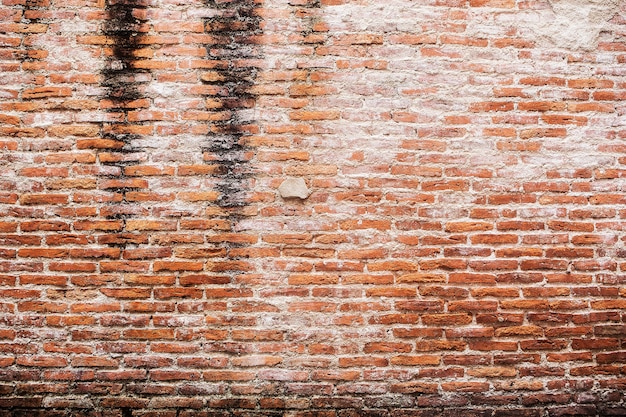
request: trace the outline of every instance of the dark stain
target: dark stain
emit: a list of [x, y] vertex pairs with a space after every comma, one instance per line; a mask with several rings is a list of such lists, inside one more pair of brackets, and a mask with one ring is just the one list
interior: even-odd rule
[[38, 14], [44, 10], [43, 2], [39, 0], [28, 0], [24, 2], [22, 9], [23, 13], [22, 20], [26, 23], [30, 24], [34, 24], [42, 22], [42, 20]]
[[[126, 194], [139, 189], [123, 183], [132, 179], [125, 176], [125, 168], [136, 164], [141, 158], [141, 150], [135, 142], [142, 137], [135, 129], [143, 123], [129, 120], [129, 113], [147, 106], [144, 90], [151, 80], [149, 70], [138, 68], [137, 63], [147, 59], [142, 57], [141, 51], [145, 48], [143, 42], [147, 26], [146, 12], [150, 2], [147, 0], [107, 0], [105, 6], [105, 20], [102, 26], [102, 33], [107, 39], [108, 43], [104, 50], [106, 60], [104, 68], [101, 70], [102, 82], [105, 92], [101, 98], [101, 105], [109, 115], [109, 121], [103, 123], [101, 137], [123, 143], [121, 148], [108, 151], [114, 157], [101, 160], [102, 165], [119, 168], [115, 174], [102, 174], [98, 177], [103, 181], [111, 179], [120, 181], [119, 186], [108, 187], [104, 190], [118, 195], [111, 204], [117, 206], [115, 213], [106, 218], [119, 219], [124, 221], [123, 233], [126, 229], [125, 220], [134, 217], [136, 210], [134, 205], [127, 203]], [[126, 248], [127, 241], [108, 243], [107, 246]], [[127, 409], [124, 417], [131, 415]]]
[[307, 44], [316, 43], [324, 43], [314, 38], [312, 40], [310, 36], [316, 33], [313, 29], [314, 24], [321, 20], [317, 9], [321, 9], [321, 0], [307, 0], [302, 3], [296, 13], [296, 16], [304, 21], [304, 28], [301, 32], [303, 39], [303, 43]]
[[206, 45], [208, 59], [214, 63], [214, 68], [209, 71], [210, 76], [202, 79], [204, 83], [216, 86], [214, 100], [216, 104], [216, 111], [224, 112], [226, 117], [212, 124], [208, 137], [208, 144], [203, 150], [205, 154], [205, 161], [218, 167], [214, 175], [216, 182], [215, 189], [221, 193], [216, 204], [225, 209], [231, 209], [231, 217], [236, 217], [236, 209], [246, 205], [252, 172], [249, 162], [253, 151], [245, 144], [245, 137], [255, 132], [255, 122], [246, 117], [244, 111], [255, 106], [256, 96], [250, 89], [254, 85], [259, 69], [253, 61], [262, 58], [258, 47], [253, 38], [261, 33], [261, 18], [258, 14], [258, 4], [253, 0], [205, 0], [205, 5], [218, 11], [215, 16], [204, 20], [205, 33], [211, 36], [212, 42]]
[[[15, 58], [19, 60], [24, 64], [22, 69], [25, 71], [29, 71], [38, 69], [36, 65], [30, 65], [27, 63], [33, 63], [44, 60], [47, 53], [46, 53], [33, 47], [27, 39], [31, 35], [27, 34], [22, 34], [22, 44], [20, 49], [15, 51]], [[49, 19], [42, 18], [41, 15], [47, 8], [46, 3], [39, 0], [27, 0], [22, 6], [22, 17], [21, 22], [25, 24], [45, 24], [49, 23]]]
[[137, 151], [133, 146], [132, 141], [140, 136], [132, 133], [121, 133], [124, 129], [116, 129], [123, 125], [131, 125], [128, 120], [128, 112], [137, 109], [137, 100], [144, 97], [142, 89], [148, 82], [148, 77], [140, 77], [150, 71], [137, 68], [135, 63], [141, 60], [139, 54], [145, 21], [143, 14], [149, 3], [145, 0], [108, 0], [106, 4], [106, 18], [103, 28], [103, 34], [112, 42], [110, 53], [107, 57], [105, 67], [101, 72], [103, 79], [102, 84], [106, 91], [104, 98], [109, 113], [115, 113], [121, 116], [122, 121], [109, 123], [109, 128], [104, 134], [105, 138], [114, 139], [125, 143], [121, 151], [126, 153]]

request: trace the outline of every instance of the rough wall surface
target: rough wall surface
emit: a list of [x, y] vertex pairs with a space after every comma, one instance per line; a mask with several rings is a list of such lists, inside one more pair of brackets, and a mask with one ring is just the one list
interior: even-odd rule
[[32, 0], [0, 0], [0, 415], [181, 416], [523, 416], [626, 416], [626, 193], [626, 2], [606, 0]]

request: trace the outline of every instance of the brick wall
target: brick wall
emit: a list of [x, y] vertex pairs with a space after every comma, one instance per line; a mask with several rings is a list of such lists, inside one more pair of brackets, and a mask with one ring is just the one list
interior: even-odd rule
[[[626, 3], [616, 0], [52, 0], [0, 0], [0, 416], [297, 416], [626, 416], [626, 260], [626, 182]], [[309, 198], [282, 198], [279, 188], [284, 179], [304, 179]]]

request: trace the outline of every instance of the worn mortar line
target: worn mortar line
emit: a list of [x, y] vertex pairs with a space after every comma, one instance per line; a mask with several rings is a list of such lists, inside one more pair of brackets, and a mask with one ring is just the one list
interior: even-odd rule
[[[140, 189], [132, 186], [132, 177], [128, 177], [126, 171], [128, 167], [136, 163], [135, 158], [140, 156], [141, 149], [136, 147], [135, 142], [143, 137], [133, 128], [140, 125], [129, 121], [129, 112], [145, 106], [142, 102], [147, 99], [139, 88], [148, 81], [136, 78], [142, 74], [149, 74], [149, 70], [137, 68], [134, 63], [142, 58], [137, 55], [142, 43], [145, 20], [137, 17], [136, 12], [147, 8], [146, 0], [108, 0], [105, 5], [106, 17], [102, 30], [104, 35], [111, 42], [111, 52], [101, 73], [106, 93], [102, 99], [106, 107], [105, 111], [110, 114], [110, 119], [103, 123], [102, 138], [114, 141], [109, 148], [111, 152], [104, 157], [100, 152], [98, 156], [101, 164], [110, 167], [111, 171], [100, 172], [101, 180], [108, 179], [112, 181], [105, 189], [121, 196], [113, 198], [112, 204], [115, 208], [105, 217], [122, 220], [121, 237], [106, 244], [123, 248], [133, 239], [127, 239], [124, 235], [127, 231], [127, 219], [135, 214], [132, 207], [126, 206], [128, 192]], [[120, 257], [124, 256], [121, 250]]]

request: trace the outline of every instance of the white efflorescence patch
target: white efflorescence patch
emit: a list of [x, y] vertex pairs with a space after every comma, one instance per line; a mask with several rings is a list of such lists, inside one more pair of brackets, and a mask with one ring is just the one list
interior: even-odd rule
[[592, 50], [596, 48], [599, 35], [606, 27], [606, 23], [612, 19], [617, 12], [622, 0], [548, 0], [551, 7], [542, 16], [534, 30], [538, 38], [546, 40], [555, 46], [572, 50]]

